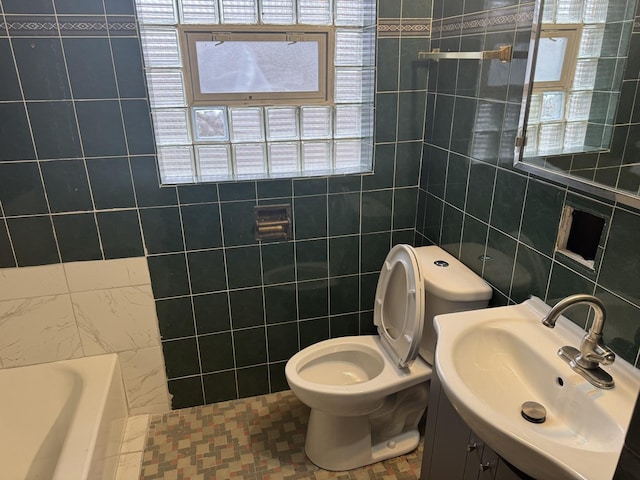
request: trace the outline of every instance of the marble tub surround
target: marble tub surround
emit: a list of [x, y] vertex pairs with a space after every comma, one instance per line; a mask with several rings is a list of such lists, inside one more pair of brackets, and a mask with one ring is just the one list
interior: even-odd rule
[[116, 476], [115, 480], [139, 480], [143, 452], [147, 436], [150, 418], [148, 414], [130, 416], [126, 425], [121, 448]]
[[0, 369], [117, 352], [120, 360], [130, 414], [162, 413], [169, 409], [169, 398], [157, 319], [146, 257], [124, 259], [66, 263], [54, 265], [0, 269]]

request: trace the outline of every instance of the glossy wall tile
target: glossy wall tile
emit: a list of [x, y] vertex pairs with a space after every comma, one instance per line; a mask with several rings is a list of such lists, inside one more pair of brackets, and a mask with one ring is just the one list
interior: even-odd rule
[[[371, 332], [374, 283], [382, 261], [393, 243], [413, 242], [426, 103], [427, 69], [415, 61], [418, 51], [430, 48], [431, 0], [379, 1], [377, 103], [379, 112], [376, 123], [375, 174], [367, 175], [160, 187], [133, 0], [72, 2], [67, 0], [40, 0], [28, 3], [0, 0], [0, 62], [11, 67], [0, 71], [0, 143], [7, 146], [0, 153], [0, 267], [7, 268], [147, 256], [173, 407], [181, 407], [286, 389], [284, 366], [291, 353], [315, 341], [335, 336]], [[150, 350], [142, 337], [131, 338], [126, 346], [110, 335], [129, 320], [116, 305], [149, 293], [114, 286], [107, 292], [77, 294], [77, 313], [83, 320], [80, 336], [92, 351], [138, 345]], [[256, 242], [253, 231], [253, 208], [258, 204], [291, 203], [294, 222], [293, 239], [279, 243]], [[114, 329], [94, 327], [95, 309], [111, 301], [116, 306], [110, 316]], [[148, 359], [158, 352], [149, 350]]]
[[[522, 79], [521, 65], [513, 61], [510, 68], [496, 77], [497, 62], [460, 62], [434, 64], [430, 70], [423, 159], [416, 230], [419, 234], [419, 243], [434, 243], [442, 245], [490, 282], [495, 291], [493, 304], [519, 303], [532, 293], [551, 304], [572, 293], [589, 293], [599, 295], [610, 312], [604, 334], [605, 341], [614, 346], [619, 356], [637, 366], [640, 347], [640, 313], [638, 233], [640, 229], [640, 212], [539, 179], [512, 168], [513, 150], [518, 119]], [[529, 36], [533, 2], [514, 2], [492, 9], [487, 2], [464, 2], [464, 18], [447, 2], [434, 3], [433, 46], [472, 44], [482, 47], [478, 34], [484, 37], [484, 49], [499, 43], [510, 43]], [[555, 250], [561, 214], [566, 206], [585, 210], [605, 220], [605, 230], [599, 241], [594, 270]], [[569, 313], [570, 318], [583, 327], [587, 326], [588, 309], [577, 309]], [[637, 78], [634, 63], [629, 61], [624, 78]], [[479, 82], [473, 85], [469, 82], [467, 72], [479, 71]], [[640, 35], [633, 33], [631, 47], [640, 41]]]

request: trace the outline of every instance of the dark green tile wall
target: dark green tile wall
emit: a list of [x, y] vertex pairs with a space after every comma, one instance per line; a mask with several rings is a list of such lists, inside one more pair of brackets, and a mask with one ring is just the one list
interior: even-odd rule
[[[636, 362], [640, 337], [638, 326], [640, 213], [527, 176], [510, 168], [522, 85], [522, 66], [456, 62], [428, 66], [415, 60], [417, 51], [431, 49], [431, 0], [379, 0], [375, 175], [159, 188], [150, 121], [132, 0], [109, 0], [94, 2], [0, 0], [0, 77], [0, 267], [30, 266], [68, 261], [139, 256], [147, 251], [174, 408], [287, 389], [283, 365], [296, 350], [333, 336], [371, 332], [373, 295], [381, 262], [393, 243], [417, 240], [416, 244], [441, 243], [495, 286], [494, 304], [518, 303], [532, 293], [551, 303], [573, 292], [591, 292], [603, 299], [611, 313], [605, 338], [623, 358]], [[502, 21], [518, 7], [517, 0], [499, 2], [503, 9], [484, 11], [486, 1], [435, 2], [433, 27], [442, 26], [442, 17], [480, 12], [476, 29], [444, 37], [439, 29], [433, 46], [474, 51], [504, 43], [527, 44], [527, 19]], [[587, 209], [607, 219], [597, 271], [590, 272], [552, 251], [560, 210], [565, 203]], [[291, 202], [294, 216], [294, 241], [280, 243], [255, 243], [251, 223], [254, 204]], [[630, 139], [638, 136], [639, 103], [625, 101], [618, 114]], [[621, 97], [637, 99], [639, 55], [630, 56]], [[58, 30], [55, 13], [82, 15], [73, 29]], [[487, 245], [499, 253], [491, 265], [478, 261]], [[637, 459], [637, 435], [628, 438], [627, 458]], [[594, 168], [592, 157], [573, 157], [576, 167]], [[622, 458], [621, 471], [637, 471], [632, 462]], [[584, 326], [585, 311], [577, 311], [571, 318]], [[637, 32], [630, 47], [633, 53], [640, 48]], [[628, 190], [637, 188], [637, 177], [629, 176]], [[72, 38], [79, 30], [92, 40]], [[497, 76], [511, 81], [491, 82]]]
[[[640, 341], [640, 212], [546, 181], [513, 168], [513, 148], [518, 119], [524, 66], [522, 61], [503, 65], [496, 62], [443, 61], [430, 64], [427, 116], [416, 228], [418, 244], [436, 243], [453, 253], [492, 284], [495, 290], [493, 303], [497, 305], [522, 302], [532, 293], [551, 304], [572, 293], [594, 293], [604, 301], [609, 313], [603, 336], [622, 358], [638, 366]], [[521, 40], [529, 37], [532, 3], [514, 1], [499, 9], [487, 13], [483, 2], [478, 2], [477, 12], [465, 12], [476, 18], [496, 21], [469, 22], [465, 28], [453, 28], [462, 18], [437, 18], [448, 3], [438, 0], [434, 4], [433, 47], [469, 44], [481, 47], [483, 37], [485, 50], [515, 41], [516, 48], [527, 49], [529, 44]], [[605, 229], [602, 236], [594, 270], [590, 270], [554, 250], [562, 210], [567, 205], [588, 211], [605, 219]], [[587, 324], [587, 309], [576, 309], [569, 317], [584, 328]], [[624, 77], [637, 83], [639, 77], [636, 62], [630, 61]], [[472, 87], [468, 77], [479, 71], [479, 82]], [[633, 33], [632, 50], [640, 44], [640, 34]], [[486, 253], [492, 259], [484, 262], [479, 258]], [[626, 142], [637, 143], [637, 136], [627, 138]]]
[[[595, 293], [605, 304], [609, 313], [604, 333], [605, 340], [619, 356], [640, 368], [640, 212], [526, 174], [512, 168], [524, 67], [519, 61], [503, 66], [495, 62], [443, 61], [429, 67], [425, 137], [416, 226], [416, 244], [439, 244], [458, 257], [494, 287], [493, 305], [520, 303], [533, 293], [551, 305], [573, 293]], [[477, 1], [453, 2], [434, 0], [432, 46], [457, 50], [494, 49], [497, 45], [514, 43], [518, 49], [527, 49], [531, 20], [531, 2], [501, 2], [501, 8], [486, 11], [488, 2]], [[606, 221], [596, 259], [595, 270], [591, 270], [554, 251], [560, 216], [566, 204], [598, 215]], [[640, 30], [636, 29], [630, 47], [631, 52], [624, 74], [623, 101], [618, 112], [619, 123], [626, 123], [622, 145], [630, 145], [629, 156], [622, 160], [621, 150], [614, 152], [616, 169], [623, 163], [635, 164], [634, 152], [638, 142], [638, 129], [632, 124], [640, 118], [631, 114], [639, 109], [636, 94], [639, 79]], [[615, 478], [635, 478], [638, 466], [638, 428], [640, 418], [637, 408]], [[588, 308], [574, 308], [568, 312], [569, 318], [584, 328], [587, 324]], [[597, 155], [573, 156], [574, 165], [580, 162], [593, 173]], [[637, 174], [630, 170], [627, 180], [633, 192], [638, 189]], [[452, 18], [464, 5], [465, 28], [456, 28], [462, 17]], [[481, 261], [485, 254], [491, 257], [491, 261]]]
[[[0, 119], [0, 267], [19, 267], [80, 260], [120, 258], [147, 254], [174, 407], [184, 407], [285, 389], [284, 368], [287, 359], [301, 348], [329, 337], [372, 332], [373, 295], [380, 265], [393, 243], [413, 242], [427, 93], [427, 68], [416, 60], [418, 51], [430, 49], [431, 0], [379, 0], [376, 120], [375, 173], [366, 175], [163, 187], [159, 186], [133, 0], [78, 2], [43, 0], [28, 3], [0, 0], [0, 64]], [[253, 209], [257, 204], [290, 203], [294, 221], [293, 240], [279, 243], [261, 243], [254, 240]], [[57, 14], [64, 14], [66, 30], [57, 28]]]
[[[159, 188], [138, 37], [132, 30], [106, 32], [95, 29], [83, 33], [100, 38], [89, 50], [79, 50], [57, 30], [47, 30], [56, 2], [43, 0], [27, 9], [3, 9], [4, 29], [0, 30], [0, 62], [18, 66], [0, 71], [0, 267], [39, 265], [64, 261], [139, 256], [147, 250], [174, 407], [182, 407], [287, 389], [283, 366], [293, 353], [324, 338], [372, 332], [372, 305], [379, 267], [392, 244], [403, 242], [438, 243], [455, 254], [495, 286], [494, 305], [523, 301], [531, 292], [551, 303], [571, 293], [585, 291], [599, 295], [612, 313], [604, 336], [621, 356], [635, 363], [640, 345], [639, 213], [526, 175], [511, 168], [522, 78], [521, 65], [503, 66], [477, 62], [442, 62], [436, 66], [415, 61], [417, 52], [434, 46], [470, 49], [492, 48], [500, 43], [526, 44], [528, 21], [495, 22], [501, 13], [512, 14], [520, 4], [502, 1], [503, 11], [483, 12], [484, 2], [464, 2], [464, 14], [480, 13], [482, 29], [445, 36], [438, 30], [431, 39], [430, 0], [379, 0], [375, 174]], [[607, 219], [598, 268], [592, 273], [552, 251], [561, 209], [566, 203], [596, 212]], [[280, 243], [258, 243], [253, 238], [252, 211], [255, 204], [292, 203], [294, 219], [294, 240]], [[107, 53], [116, 67], [101, 79], [99, 93], [82, 82], [83, 69], [71, 67], [66, 61], [82, 66], [83, 57]], [[132, 25], [135, 20], [132, 1], [105, 0], [106, 13]], [[434, 5], [435, 16], [455, 15], [458, 5], [438, 0]], [[26, 13], [43, 24], [41, 30], [22, 31], [18, 26]], [[491, 266], [477, 260], [487, 245], [501, 254]], [[584, 326], [586, 313], [578, 311], [571, 318]], [[74, 93], [74, 86], [81, 85], [81, 99]], [[491, 78], [512, 79], [499, 85]], [[96, 24], [106, 22], [102, 10]], [[522, 14], [532, 5], [521, 3]]]

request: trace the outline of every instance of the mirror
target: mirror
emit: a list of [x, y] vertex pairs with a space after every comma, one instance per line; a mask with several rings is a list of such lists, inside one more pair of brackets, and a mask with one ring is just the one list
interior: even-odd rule
[[537, 0], [529, 54], [514, 165], [534, 174], [635, 207], [640, 209], [640, 92], [636, 93], [640, 66], [640, 21], [634, 30], [637, 0]]

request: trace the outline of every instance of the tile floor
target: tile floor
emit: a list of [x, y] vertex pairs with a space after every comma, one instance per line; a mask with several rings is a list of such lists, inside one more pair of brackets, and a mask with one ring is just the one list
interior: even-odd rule
[[289, 391], [181, 410], [162, 415], [152, 416], [142, 462], [141, 480], [225, 480], [234, 478], [249, 480], [343, 479], [348, 480], [417, 480], [419, 476], [422, 447], [406, 455], [347, 472], [329, 472], [320, 469], [307, 460], [304, 451], [305, 433], [309, 410]]

